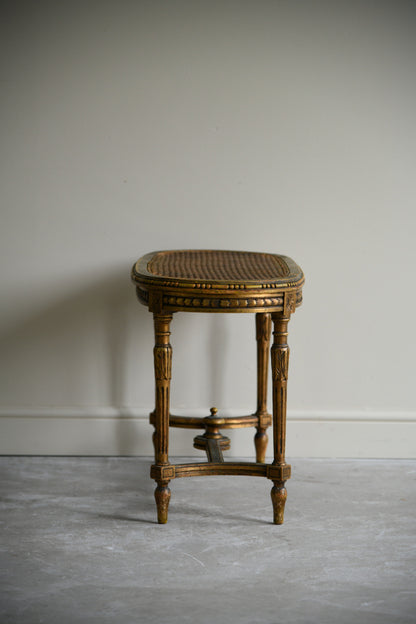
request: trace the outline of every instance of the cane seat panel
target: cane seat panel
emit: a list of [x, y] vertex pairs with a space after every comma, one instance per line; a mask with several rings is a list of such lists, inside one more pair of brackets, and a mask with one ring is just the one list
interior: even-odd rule
[[290, 257], [278, 254], [225, 250], [173, 250], [149, 253], [140, 259], [132, 268], [132, 279], [136, 283], [138, 299], [153, 311], [162, 309], [173, 311], [178, 310], [238, 312], [285, 308], [285, 295], [291, 295], [290, 304], [292, 312], [302, 301], [301, 288], [304, 281], [303, 271]]
[[282, 256], [262, 253], [253, 253], [234, 251], [224, 251], [216, 250], [210, 251], [196, 250], [178, 251], [156, 254], [148, 264], [147, 268], [150, 274], [161, 277], [196, 280], [237, 282], [273, 280], [277, 277], [286, 277], [290, 275], [290, 269]]

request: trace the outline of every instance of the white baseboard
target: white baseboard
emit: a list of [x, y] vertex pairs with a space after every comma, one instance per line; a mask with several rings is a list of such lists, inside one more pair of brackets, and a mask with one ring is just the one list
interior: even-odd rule
[[[131, 456], [151, 456], [153, 452], [151, 438], [153, 429], [148, 422], [148, 413], [134, 408], [89, 407], [81, 408], [61, 408], [5, 407], [0, 409], [0, 455], [57, 455], [88, 456], [124, 455]], [[287, 427], [287, 457], [402, 458], [416, 458], [416, 414], [412, 412], [386, 411], [289, 411]], [[201, 452], [193, 449], [192, 440], [198, 431], [171, 428], [170, 433], [170, 444], [171, 456], [190, 456], [203, 457]], [[231, 450], [227, 452], [227, 456], [249, 457], [253, 455], [253, 429], [241, 429], [227, 432], [232, 441]], [[183, 415], [205, 416], [206, 412], [199, 409], [174, 411]], [[251, 411], [235, 410], [223, 413], [225, 415], [247, 414]]]

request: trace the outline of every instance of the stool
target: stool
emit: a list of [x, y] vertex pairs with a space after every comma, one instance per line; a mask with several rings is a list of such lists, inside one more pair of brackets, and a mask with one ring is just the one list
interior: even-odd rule
[[[286, 414], [289, 349], [287, 339], [290, 315], [302, 301], [303, 272], [295, 262], [286, 256], [264, 253], [210, 250], [176, 250], [153, 252], [144, 256], [133, 266], [132, 275], [138, 298], [153, 313], [155, 334], [154, 365], [156, 390], [155, 409], [150, 415], [150, 422], [155, 428], [153, 436], [155, 462], [151, 469], [151, 476], [157, 483], [155, 494], [159, 524], [167, 523], [170, 494], [169, 484], [174, 478], [209, 475], [241, 475], [266, 477], [274, 483], [271, 492], [275, 524], [282, 524], [287, 493], [284, 485], [291, 473], [291, 467], [285, 460]], [[171, 316], [176, 312], [234, 313], [256, 313], [257, 363], [257, 410], [253, 415], [225, 418], [218, 416], [217, 408], [211, 408], [211, 415], [204, 418], [176, 416], [170, 413], [169, 399], [172, 357], [172, 348], [169, 341]], [[208, 461], [203, 463], [169, 464], [169, 426], [205, 429], [204, 434], [195, 437], [194, 446], [207, 452]], [[221, 434], [220, 430], [252, 426], [258, 429], [255, 436], [256, 462], [224, 462], [222, 452], [230, 446], [230, 440]], [[273, 325], [273, 343], [271, 349], [271, 357], [273, 392], [273, 419], [267, 410], [267, 384], [268, 356], [272, 321]], [[273, 464], [264, 464], [268, 438], [266, 431], [273, 420]]]

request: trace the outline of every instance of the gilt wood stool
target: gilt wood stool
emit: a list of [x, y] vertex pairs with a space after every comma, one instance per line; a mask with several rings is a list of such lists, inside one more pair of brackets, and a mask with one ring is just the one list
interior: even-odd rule
[[[133, 266], [132, 275], [138, 298], [153, 313], [155, 333], [154, 364], [156, 390], [155, 409], [150, 415], [150, 422], [155, 428], [153, 439], [155, 451], [155, 462], [151, 469], [151, 476], [157, 483], [155, 494], [159, 524], [167, 523], [170, 494], [169, 483], [174, 478], [209, 475], [245, 475], [266, 477], [274, 483], [271, 492], [275, 524], [282, 524], [287, 493], [284, 484], [290, 476], [291, 467], [285, 460], [286, 415], [289, 349], [287, 339], [289, 317], [302, 302], [303, 272], [295, 262], [286, 256], [264, 253], [210, 250], [178, 250], [153, 252], [144, 256]], [[172, 358], [172, 348], [169, 341], [172, 316], [174, 312], [256, 313], [257, 365], [257, 410], [253, 415], [223, 418], [217, 415], [217, 408], [211, 408], [211, 415], [204, 418], [176, 416], [170, 413], [169, 399]], [[196, 436], [193, 446], [206, 451], [208, 461], [203, 463], [169, 464], [169, 426], [204, 429], [204, 434]], [[222, 451], [229, 448], [230, 441], [218, 430], [253, 426], [258, 430], [255, 436], [256, 462], [224, 462]], [[273, 419], [267, 409], [267, 384], [268, 356], [272, 321], [273, 325], [273, 343], [271, 349], [271, 357], [273, 392]], [[266, 430], [273, 420], [273, 464], [264, 464], [268, 438]]]

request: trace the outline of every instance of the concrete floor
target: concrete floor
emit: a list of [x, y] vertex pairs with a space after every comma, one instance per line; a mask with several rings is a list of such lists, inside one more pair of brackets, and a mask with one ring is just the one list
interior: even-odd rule
[[211, 477], [178, 480], [171, 484], [172, 496], [168, 526], [156, 525], [152, 482], [148, 476], [150, 460], [130, 458], [4, 458], [0, 458], [2, 490], [1, 602], [0, 617], [1, 624], [133, 623], [184, 624], [189, 623], [290, 624], [407, 624], [416, 622], [416, 489], [416, 461], [293, 460], [293, 478], [287, 483], [288, 497], [284, 526], [271, 525], [270, 481], [251, 477]]

